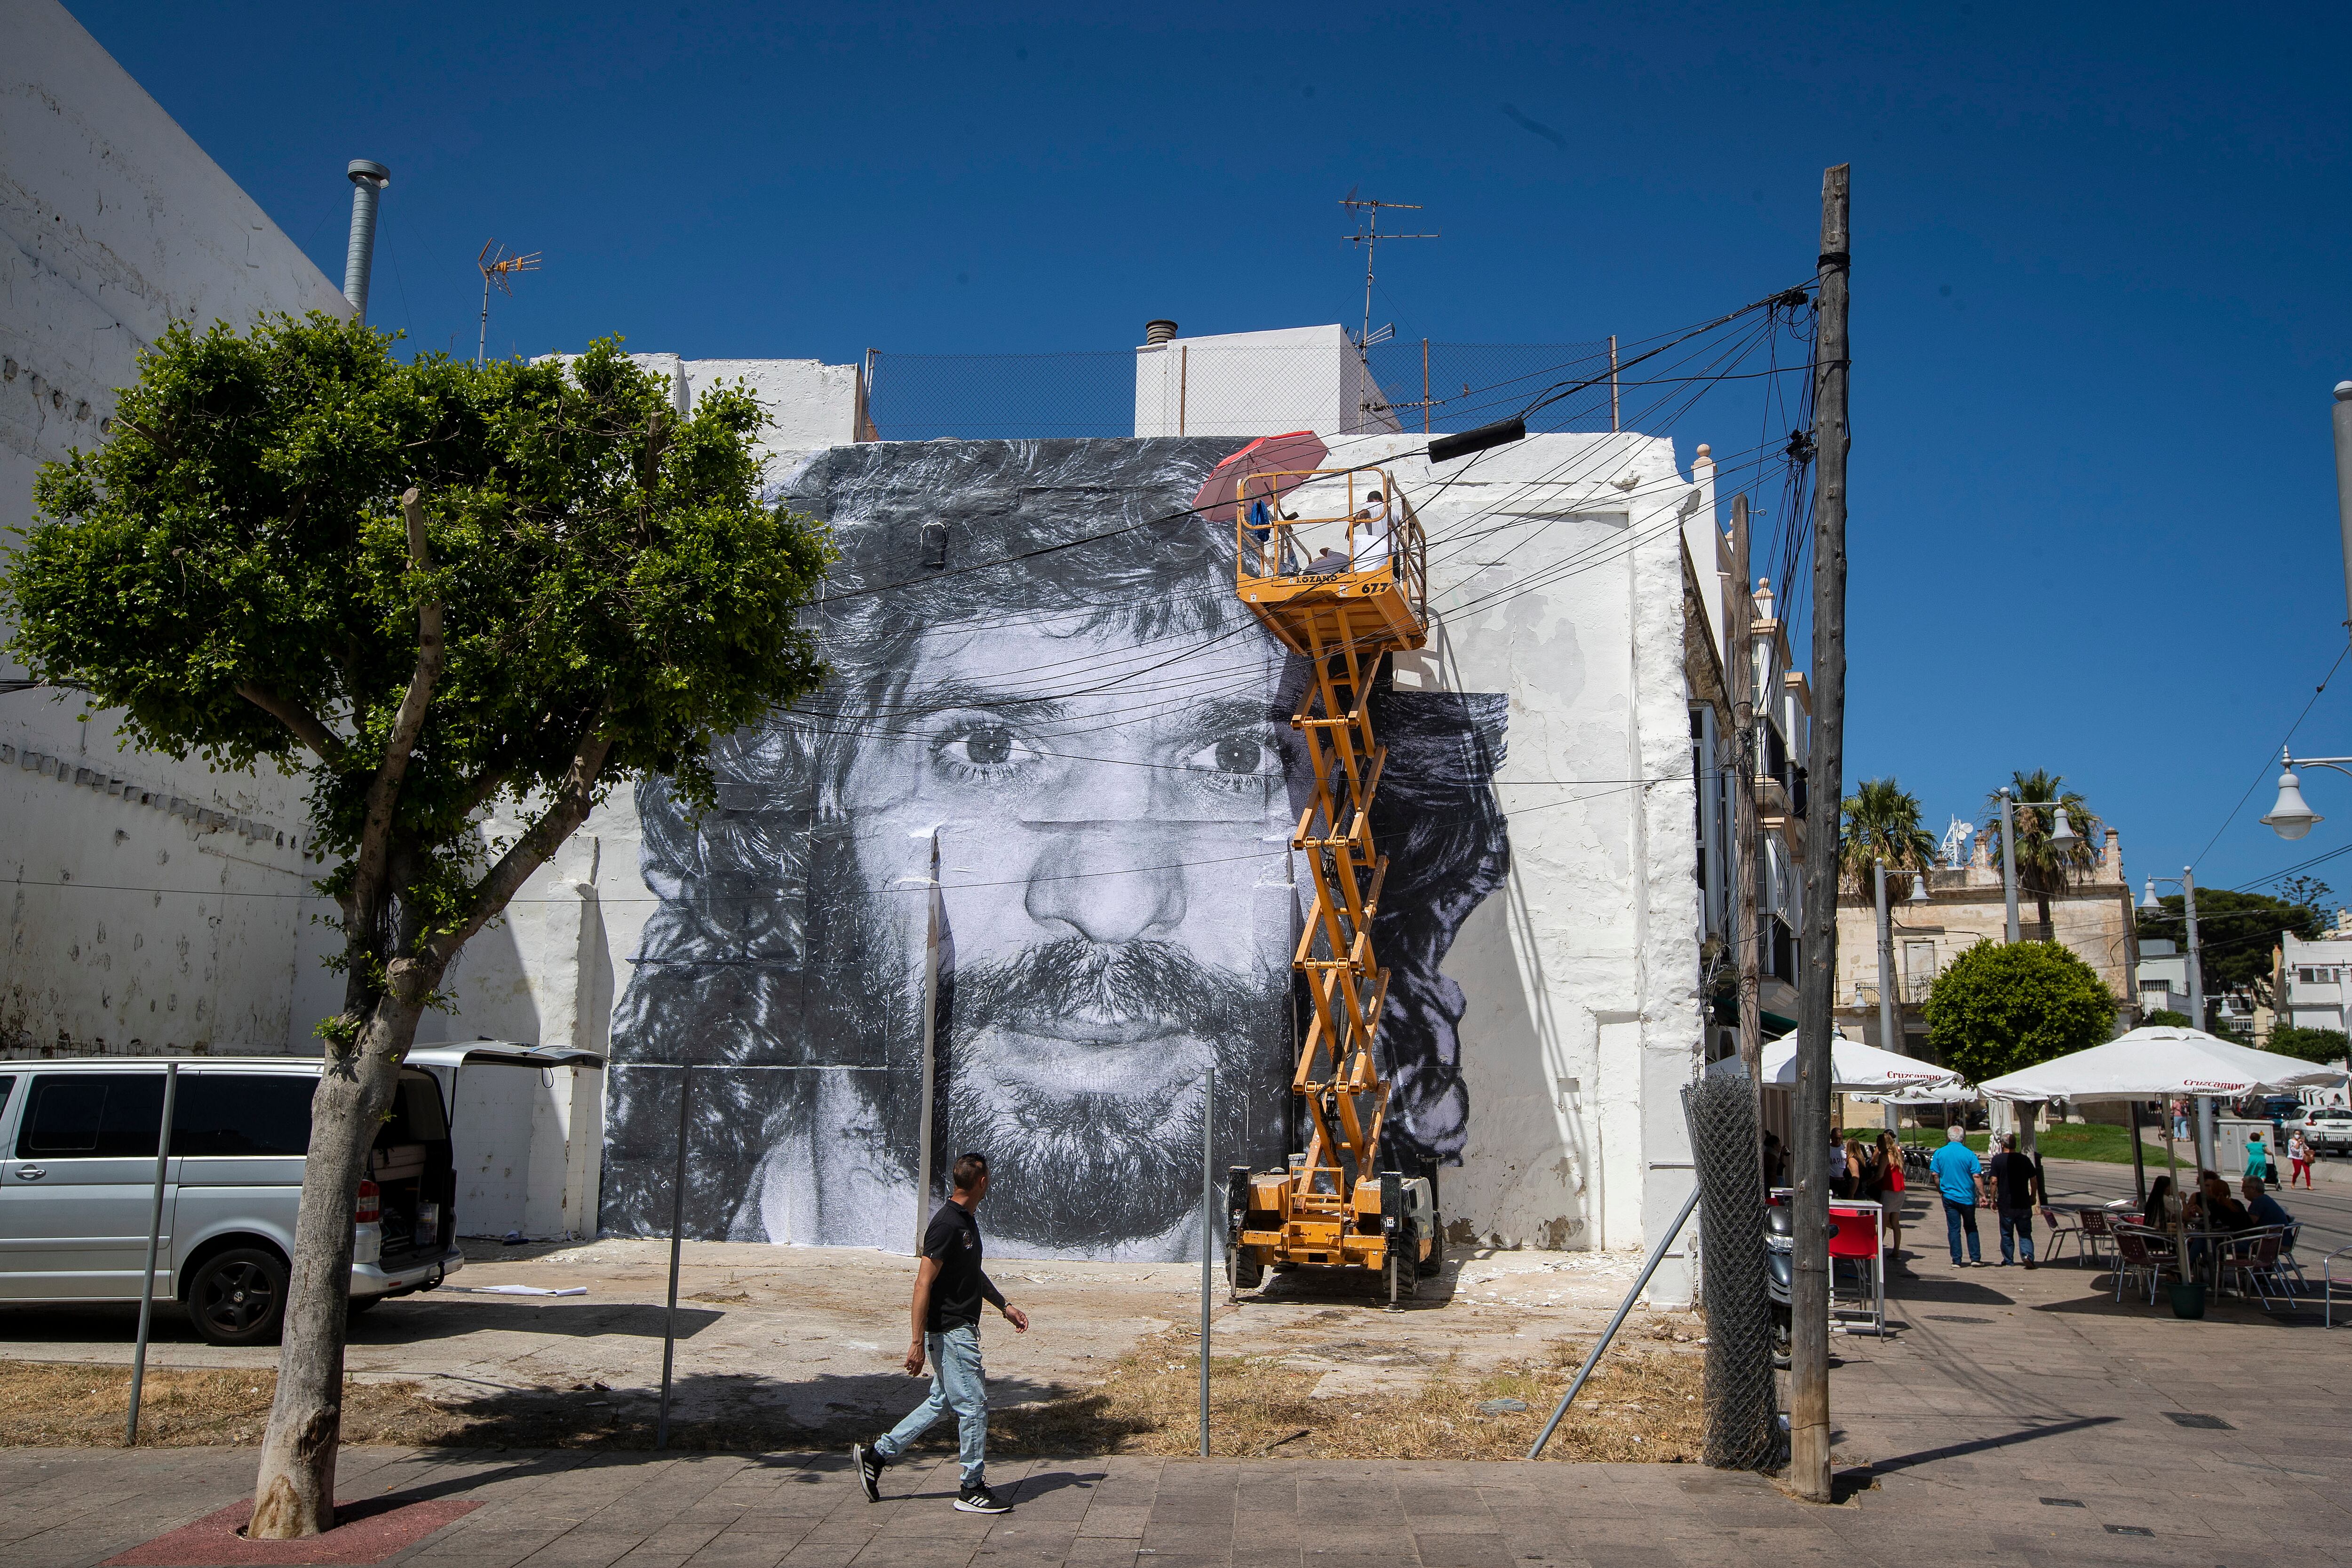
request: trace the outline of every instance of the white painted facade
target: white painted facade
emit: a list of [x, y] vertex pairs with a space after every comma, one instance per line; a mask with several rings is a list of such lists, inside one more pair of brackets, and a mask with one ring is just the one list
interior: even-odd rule
[[[118, 746], [110, 713], [82, 721], [75, 693], [0, 688], [0, 878], [8, 901], [6, 940], [0, 947], [0, 1051], [275, 1050], [294, 1032], [289, 1018], [305, 816], [298, 780], [229, 773]], [[0, 531], [27, 526], [38, 465], [102, 440], [112, 416], [112, 389], [135, 380], [135, 357], [173, 320], [247, 325], [258, 311], [349, 310], [339, 291], [63, 8], [49, 0], [0, 0]], [[24, 669], [0, 658], [0, 682], [22, 680]]]
[[2284, 1020], [2292, 1026], [2342, 1031], [2347, 1030], [2347, 995], [2352, 995], [2352, 938], [2332, 937], [2306, 942], [2290, 933], [2283, 933], [2279, 960], [2283, 980], [2279, 992]]
[[1135, 436], [1228, 436], [1247, 437], [1304, 429], [1328, 436], [1397, 431], [1400, 426], [1344, 329], [1337, 324], [1190, 338], [1139, 346], [1136, 351]]

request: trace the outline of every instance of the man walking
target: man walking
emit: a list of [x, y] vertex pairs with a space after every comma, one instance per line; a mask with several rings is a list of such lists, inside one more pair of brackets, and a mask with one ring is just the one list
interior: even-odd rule
[[908, 1375], [920, 1376], [928, 1355], [933, 1373], [930, 1395], [891, 1431], [875, 1442], [851, 1447], [860, 1485], [869, 1501], [878, 1501], [881, 1472], [950, 1409], [958, 1417], [961, 1488], [954, 1506], [960, 1510], [992, 1514], [1009, 1510], [987, 1488], [984, 1476], [987, 1405], [977, 1325], [982, 1300], [997, 1308], [1019, 1333], [1028, 1330], [1026, 1315], [1010, 1304], [982, 1269], [982, 1244], [973, 1212], [989, 1189], [988, 1162], [984, 1154], [967, 1152], [952, 1167], [953, 1193], [931, 1218], [925, 1234], [911, 1303], [911, 1342], [904, 1363]]
[[[1965, 1145], [1963, 1131], [1958, 1127], [1948, 1128], [1948, 1143], [1929, 1160], [1943, 1201], [1948, 1226], [1948, 1240], [1954, 1266], [1981, 1265], [1980, 1243], [1975, 1215], [1983, 1168], [1976, 1154]], [[1968, 1256], [1963, 1258], [1961, 1238], [1965, 1230]]]
[[1992, 1178], [1999, 1217], [2001, 1266], [2009, 1266], [2021, 1257], [2024, 1268], [2034, 1269], [2033, 1225], [2040, 1195], [2038, 1175], [2033, 1160], [2018, 1152], [2016, 1134], [2003, 1134], [2000, 1140], [2001, 1152], [1992, 1161]]

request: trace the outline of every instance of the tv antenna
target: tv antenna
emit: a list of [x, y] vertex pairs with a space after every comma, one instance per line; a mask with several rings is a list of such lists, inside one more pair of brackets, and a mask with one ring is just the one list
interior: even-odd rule
[[1374, 279], [1374, 252], [1380, 239], [1432, 239], [1442, 237], [1437, 234], [1379, 233], [1377, 226], [1379, 210], [1422, 210], [1420, 204], [1395, 203], [1359, 197], [1353, 186], [1339, 204], [1356, 216], [1359, 230], [1348, 237], [1350, 242], [1363, 245], [1366, 262], [1366, 285], [1362, 328], [1356, 343], [1361, 356], [1374, 342], [1384, 342], [1393, 335], [1393, 324], [1384, 326], [1379, 337], [1375, 338], [1369, 324]]
[[483, 276], [483, 296], [480, 321], [480, 340], [478, 348], [478, 366], [485, 363], [490, 289], [494, 280], [501, 291], [511, 297], [510, 279], [517, 274], [541, 269], [541, 253], [510, 256], [493, 239], [486, 243], [478, 259], [478, 265]]

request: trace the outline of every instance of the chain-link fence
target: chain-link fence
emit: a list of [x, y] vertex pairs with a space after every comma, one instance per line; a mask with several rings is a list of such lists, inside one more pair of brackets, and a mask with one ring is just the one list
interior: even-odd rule
[[[1174, 435], [1255, 437], [1286, 427], [1331, 432], [1454, 432], [1510, 416], [1551, 390], [1592, 382], [1543, 409], [1529, 423], [1542, 430], [1609, 430], [1619, 418], [1608, 343], [1484, 344], [1390, 340], [1360, 351], [1332, 334], [1313, 341], [1271, 344], [1180, 340], [1148, 348], [1036, 354], [942, 355], [872, 352], [866, 359], [867, 407], [874, 435], [881, 440], [976, 439]], [[1628, 393], [1623, 412], [1630, 424], [1636, 400]]]
[[1754, 1089], [1748, 1079], [1707, 1076], [1684, 1089], [1683, 1099], [1700, 1190], [1702, 1291], [1709, 1329], [1704, 1378], [1706, 1418], [1702, 1447], [1705, 1462], [1716, 1468], [1760, 1470], [1777, 1468], [1780, 1447], [1764, 1235], [1764, 1201]]

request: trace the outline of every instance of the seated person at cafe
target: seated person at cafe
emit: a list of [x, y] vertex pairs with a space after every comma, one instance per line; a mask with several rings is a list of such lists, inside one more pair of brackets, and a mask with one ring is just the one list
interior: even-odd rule
[[2192, 1227], [2209, 1231], [2233, 1231], [2245, 1228], [2250, 1222], [2243, 1206], [2231, 1195], [2227, 1184], [2215, 1172], [2200, 1172], [2199, 1194], [2190, 1202], [2189, 1222]]
[[2141, 1222], [2150, 1228], [2161, 1230], [2168, 1228], [2171, 1222], [2170, 1211], [2173, 1184], [2170, 1175], [2158, 1176], [2150, 1185], [2141, 1214]]
[[2243, 1206], [2251, 1226], [2270, 1226], [2293, 1227], [2295, 1223], [2291, 1215], [2265, 1190], [2263, 1177], [2250, 1173], [2242, 1180]]

